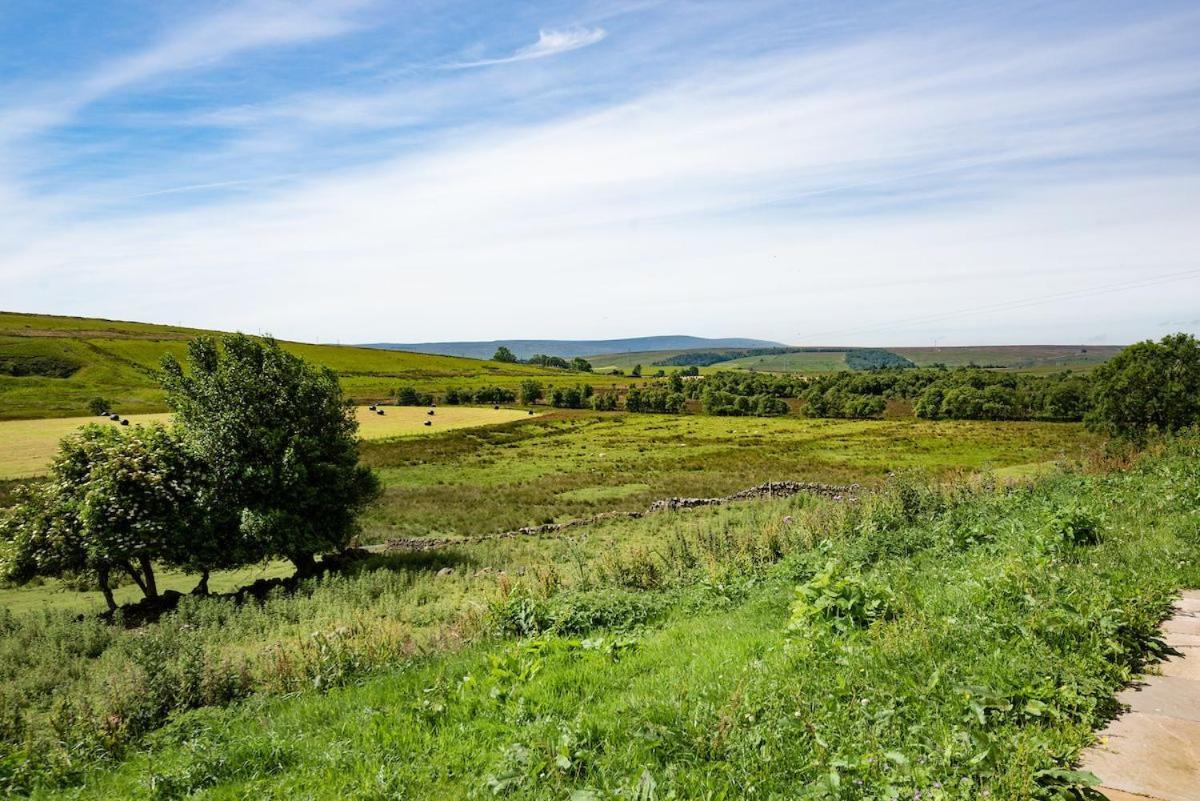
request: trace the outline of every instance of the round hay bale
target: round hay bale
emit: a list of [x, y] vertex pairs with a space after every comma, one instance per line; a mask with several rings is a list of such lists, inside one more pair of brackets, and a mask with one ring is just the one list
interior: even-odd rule
[[428, 420], [427, 419], [424, 423], [425, 426], [431, 426], [432, 424], [432, 422]]

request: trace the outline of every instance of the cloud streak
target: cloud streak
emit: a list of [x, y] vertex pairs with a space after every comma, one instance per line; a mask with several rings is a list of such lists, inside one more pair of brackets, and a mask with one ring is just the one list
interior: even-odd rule
[[510, 56], [454, 63], [450, 67], [456, 69], [464, 69], [511, 63], [544, 58], [590, 46], [606, 39], [607, 33], [602, 27], [577, 27], [566, 29], [540, 29], [537, 41], [515, 51]]

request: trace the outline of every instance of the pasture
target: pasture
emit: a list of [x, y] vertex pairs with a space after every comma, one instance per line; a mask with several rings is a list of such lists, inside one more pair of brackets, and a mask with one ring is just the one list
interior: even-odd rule
[[[460, 406], [438, 407], [434, 416], [428, 416], [426, 407], [386, 407], [382, 416], [362, 405], [356, 411], [360, 435], [365, 441], [399, 437], [422, 436], [469, 427], [498, 424], [530, 417], [526, 410], [505, 408], [498, 409]], [[42, 474], [55, 454], [59, 440], [87, 424], [118, 425], [104, 418], [94, 417], [71, 417], [17, 420], [0, 420], [0, 480], [24, 478]], [[131, 424], [169, 421], [170, 415], [166, 413], [128, 415]]]
[[719, 497], [766, 481], [783, 479], [875, 485], [897, 470], [941, 477], [955, 472], [1006, 471], [1016, 476], [1087, 459], [1098, 443], [1077, 424], [1056, 423], [895, 420], [826, 420], [798, 418], [741, 418], [557, 411], [503, 425], [450, 432], [442, 436], [364, 443], [362, 461], [376, 469], [384, 485], [384, 495], [363, 515], [364, 542], [381, 542], [391, 537], [467, 536], [580, 517], [606, 510], [640, 511], [659, 498], [674, 496]]
[[[160, 360], [167, 352], [182, 358], [190, 338], [215, 332], [148, 324], [0, 312], [0, 360], [45, 360], [71, 368], [69, 376], [32, 374], [12, 375], [0, 370], [0, 419], [75, 417], [86, 413], [88, 400], [98, 395], [110, 401], [115, 411], [126, 414], [166, 411], [162, 392], [154, 376]], [[526, 365], [337, 345], [282, 342], [284, 349], [337, 372], [347, 397], [365, 403], [386, 400], [398, 386], [411, 386], [422, 391], [441, 391], [451, 387], [475, 389], [486, 386], [518, 387], [521, 381], [533, 378], [548, 386], [570, 386], [588, 381], [599, 388], [623, 385], [622, 380]]]

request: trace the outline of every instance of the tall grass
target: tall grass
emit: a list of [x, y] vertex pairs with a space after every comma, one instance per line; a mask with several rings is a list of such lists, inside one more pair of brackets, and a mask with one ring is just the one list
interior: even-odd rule
[[1122, 473], [1055, 475], [1028, 486], [1000, 487], [981, 481], [928, 484], [899, 477], [857, 505], [799, 498], [612, 523], [575, 540], [509, 542], [430, 561], [375, 565], [251, 607], [195, 599], [156, 625], [135, 632], [55, 615], [2, 621], [4, 782], [46, 796], [71, 785], [84, 797], [180, 797], [202, 789], [213, 797], [344, 797], [685, 798], [1066, 798], [1087, 780], [1069, 768], [1095, 726], [1115, 711], [1112, 692], [1163, 650], [1156, 629], [1177, 586], [1199, 583], [1200, 448], [1186, 440]]

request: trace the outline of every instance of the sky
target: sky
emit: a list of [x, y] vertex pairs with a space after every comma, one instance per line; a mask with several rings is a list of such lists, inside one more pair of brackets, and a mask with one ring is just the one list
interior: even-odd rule
[[1200, 328], [1200, 12], [1195, 2], [918, 2], [613, 0], [609, 2], [177, 0], [91, 3], [10, 0], [0, 5], [0, 309], [182, 324], [329, 343], [518, 338], [599, 338], [667, 334], [754, 337], [805, 345], [1118, 344]]

